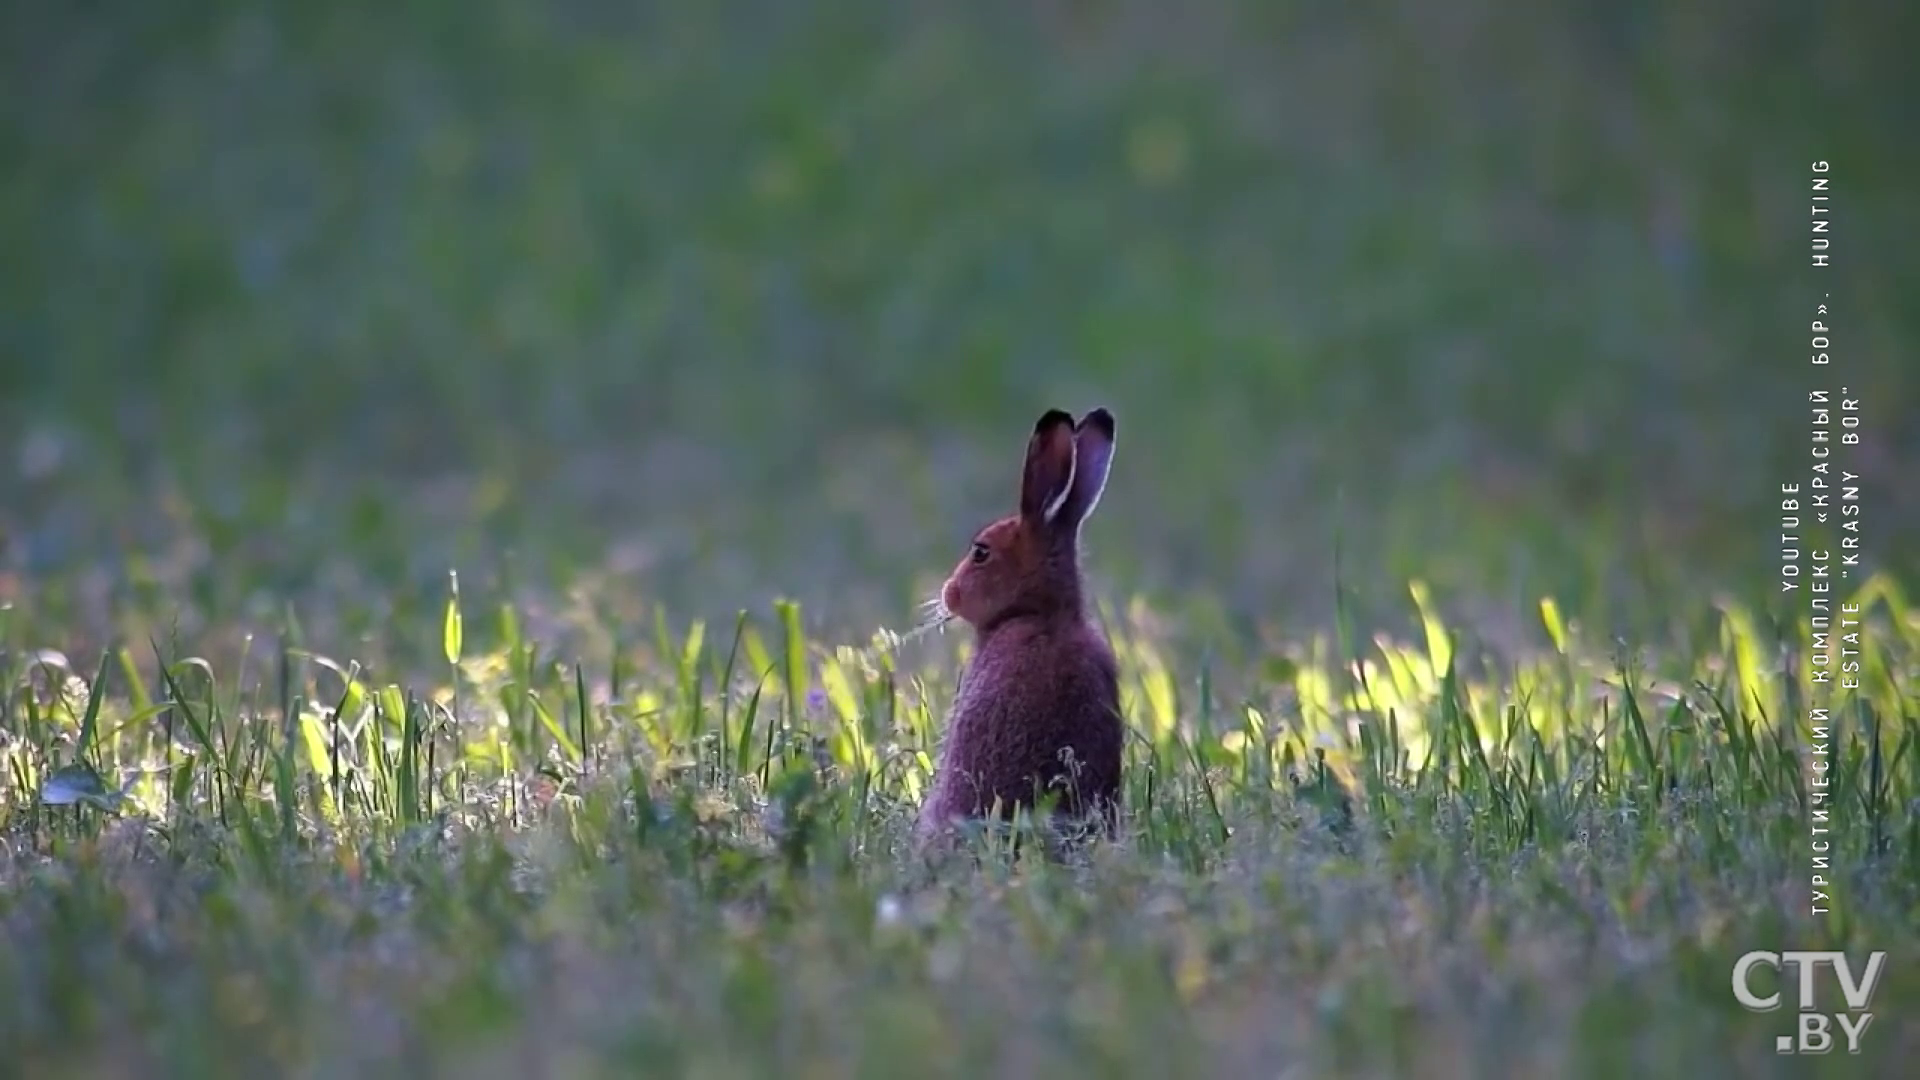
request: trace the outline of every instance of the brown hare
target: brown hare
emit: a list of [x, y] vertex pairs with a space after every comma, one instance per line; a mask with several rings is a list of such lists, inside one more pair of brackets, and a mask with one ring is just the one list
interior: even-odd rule
[[930, 792], [922, 807], [915, 838], [922, 848], [962, 819], [985, 817], [998, 805], [1002, 816], [1050, 797], [1056, 817], [1112, 832], [1117, 824], [1124, 736], [1114, 652], [1089, 615], [1079, 565], [1079, 528], [1101, 498], [1115, 445], [1115, 420], [1105, 408], [1095, 408], [1076, 423], [1068, 413], [1053, 408], [1039, 418], [1027, 447], [1017, 512], [979, 531], [933, 605], [940, 621], [958, 618], [974, 628], [977, 648], [960, 681]]

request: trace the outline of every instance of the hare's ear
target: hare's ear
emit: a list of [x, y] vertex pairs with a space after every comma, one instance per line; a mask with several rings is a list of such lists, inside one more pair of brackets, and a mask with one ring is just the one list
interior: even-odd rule
[[1096, 408], [1088, 413], [1079, 421], [1074, 436], [1076, 447], [1076, 470], [1066, 498], [1058, 514], [1058, 524], [1066, 528], [1075, 528], [1090, 515], [1099, 502], [1106, 483], [1115, 444], [1115, 422], [1110, 412], [1104, 408]]
[[1038, 420], [1028, 443], [1019, 505], [1022, 518], [1035, 526], [1046, 526], [1053, 522], [1073, 489], [1076, 467], [1074, 422], [1069, 414], [1057, 409], [1050, 409]]

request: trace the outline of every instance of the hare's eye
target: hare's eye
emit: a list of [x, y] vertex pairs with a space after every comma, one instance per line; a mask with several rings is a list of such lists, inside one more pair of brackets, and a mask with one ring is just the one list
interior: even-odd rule
[[983, 564], [990, 556], [990, 550], [987, 545], [981, 542], [973, 542], [970, 551], [970, 561], [974, 564]]

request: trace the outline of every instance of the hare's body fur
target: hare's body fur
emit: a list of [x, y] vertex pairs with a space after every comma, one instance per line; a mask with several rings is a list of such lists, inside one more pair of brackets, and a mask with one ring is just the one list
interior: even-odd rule
[[957, 692], [934, 786], [922, 811], [922, 832], [934, 830], [956, 819], [985, 817], [998, 799], [1003, 813], [1050, 797], [1057, 811], [1076, 818], [1097, 811], [1110, 823], [1119, 795], [1124, 730], [1119, 711], [1117, 668], [1111, 649], [1098, 631], [1076, 612], [1052, 618], [1016, 616], [984, 629]]

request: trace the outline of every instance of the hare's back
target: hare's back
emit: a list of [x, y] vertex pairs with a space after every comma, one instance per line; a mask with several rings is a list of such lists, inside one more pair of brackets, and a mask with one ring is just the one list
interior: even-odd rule
[[1078, 762], [1096, 772], [1096, 786], [1105, 786], [1105, 774], [1118, 772], [1124, 733], [1119, 707], [1117, 662], [1111, 649], [1096, 629], [1083, 624], [1033, 634], [1023, 641], [1008, 665], [1016, 674], [1004, 687], [1014, 714], [1045, 757], [1056, 758], [1062, 749], [1071, 749]]

